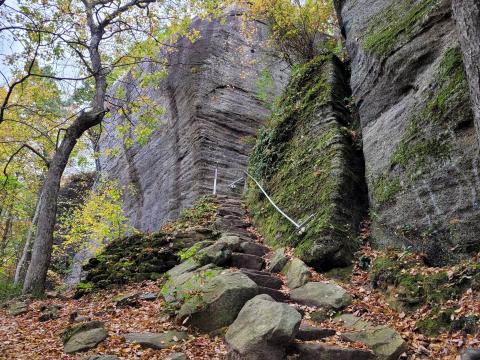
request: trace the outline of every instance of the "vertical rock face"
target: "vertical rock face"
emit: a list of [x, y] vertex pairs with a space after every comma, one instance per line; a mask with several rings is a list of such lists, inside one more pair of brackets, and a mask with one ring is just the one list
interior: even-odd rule
[[[233, 11], [226, 17], [225, 22], [200, 20], [195, 20], [192, 26], [200, 32], [200, 38], [192, 44], [184, 38], [176, 44], [176, 50], [168, 54], [168, 75], [159, 85], [147, 90], [149, 96], [164, 107], [165, 111], [160, 128], [151, 135], [146, 145], [125, 146], [118, 131], [121, 115], [116, 113], [106, 124], [100, 142], [100, 148], [103, 154], [100, 160], [101, 170], [108, 178], [119, 179], [121, 184], [128, 189], [125, 204], [126, 212], [133, 225], [143, 231], [157, 230], [166, 220], [174, 217], [200, 195], [212, 192], [214, 170], [217, 163], [219, 171], [218, 192], [223, 193], [230, 191], [226, 186], [242, 175], [251, 146], [249, 141], [270, 112], [266, 103], [280, 93], [288, 77], [288, 70], [282, 62], [265, 49], [266, 27], [259, 23], [244, 24], [240, 13]], [[127, 99], [136, 95], [128, 80], [125, 89]], [[143, 74], [152, 73], [156, 68], [152, 65], [142, 67]], [[138, 123], [134, 118], [133, 133]], [[256, 26], [256, 31], [246, 30]]]
[[480, 183], [478, 172], [478, 151], [468, 88], [449, 0], [339, 0], [336, 4], [351, 61], [351, 84], [361, 123], [365, 161], [375, 238], [379, 243], [407, 245], [425, 252], [433, 265], [479, 249], [480, 212], [478, 198]]
[[350, 127], [352, 119], [345, 103], [349, 96], [348, 75], [339, 59], [331, 55], [320, 55], [294, 72], [281, 101], [279, 109], [261, 132], [250, 160], [251, 173], [264, 184], [267, 192], [276, 204], [298, 223], [308, 220], [303, 234], [273, 208], [257, 187], [251, 186], [248, 191], [248, 203], [257, 225], [270, 243], [293, 246], [298, 257], [308, 264], [319, 269], [348, 265], [355, 250], [355, 238], [359, 223], [365, 213], [366, 205], [362, 157], [355, 145]]

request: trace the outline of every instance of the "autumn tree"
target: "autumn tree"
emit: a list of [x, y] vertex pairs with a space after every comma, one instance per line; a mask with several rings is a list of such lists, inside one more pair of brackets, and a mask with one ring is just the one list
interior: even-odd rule
[[[182, 2], [146, 0], [56, 0], [30, 1], [21, 0], [12, 6], [7, 2], [1, 6], [2, 15], [0, 35], [11, 37], [15, 44], [22, 43], [21, 51], [14, 51], [9, 56], [9, 62], [14, 68], [17, 62], [23, 63], [23, 70], [12, 71], [12, 81], [6, 80], [6, 93], [1, 100], [2, 122], [12, 109], [11, 95], [28, 79], [34, 77], [53, 79], [70, 93], [86, 82], [91, 82], [87, 92], [88, 101], [78, 107], [65, 108], [61, 117], [64, 125], [59, 130], [53, 153], [50, 158], [45, 158], [48, 168], [45, 172], [38, 203], [35, 234], [31, 258], [23, 286], [23, 293], [43, 293], [48, 268], [50, 263], [57, 208], [57, 198], [62, 175], [73, 151], [82, 135], [101, 124], [115, 100], [115, 94], [111, 94], [108, 89], [127, 69], [148, 62], [156, 62], [160, 67], [165, 63], [156, 57], [162, 44], [171, 45], [176, 36], [187, 34], [189, 21], [193, 13], [203, 10], [203, 2]], [[42, 74], [34, 70], [35, 63], [50, 64], [53, 74]], [[210, 8], [212, 3], [205, 2]]]
[[255, 0], [246, 2], [251, 11], [251, 15], [255, 18], [262, 18], [266, 20], [270, 26], [270, 44], [282, 54], [287, 62], [292, 65], [310, 60], [323, 49], [328, 49], [333, 50], [337, 43], [335, 37], [337, 30], [337, 25], [332, 0]]

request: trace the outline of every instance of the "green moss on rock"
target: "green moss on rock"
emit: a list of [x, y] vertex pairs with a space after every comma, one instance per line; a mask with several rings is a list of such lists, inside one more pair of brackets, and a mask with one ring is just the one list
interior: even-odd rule
[[474, 284], [475, 279], [480, 275], [480, 271], [476, 263], [472, 261], [463, 263], [452, 270], [444, 269], [440, 269], [435, 272], [430, 271], [415, 255], [406, 253], [400, 254], [392, 251], [379, 255], [375, 260], [372, 265], [370, 273], [370, 278], [374, 286], [394, 294], [395, 300], [403, 305], [407, 308], [413, 308], [425, 304], [436, 305], [444, 303], [449, 300], [458, 298], [465, 291]]
[[122, 284], [132, 281], [140, 281], [159, 278], [162, 274], [180, 262], [184, 250], [186, 255], [193, 253], [197, 242], [215, 239], [217, 235], [214, 226], [218, 205], [214, 197], [203, 197], [196, 202], [192, 208], [185, 210], [177, 220], [167, 224], [158, 232], [150, 234], [136, 234], [114, 241], [106, 246], [102, 252], [90, 260], [84, 267], [87, 272], [86, 283], [81, 283], [77, 286], [76, 297], [81, 297], [96, 288], [103, 288], [118, 284]]
[[364, 49], [371, 51], [380, 55], [387, 55], [394, 50], [394, 48], [402, 43], [407, 42], [415, 36], [421, 29], [424, 22], [428, 19], [428, 15], [437, 8], [441, 1], [439, 0], [401, 0], [403, 1], [392, 0], [391, 4], [374, 16], [370, 22], [364, 38], [362, 42]]
[[[262, 179], [266, 190], [275, 202], [294, 219], [301, 220], [313, 215], [302, 235], [298, 235], [298, 230], [276, 211], [254, 185], [248, 187], [247, 202], [257, 224], [268, 241], [275, 245], [287, 245], [295, 247], [295, 254], [310, 265], [327, 268], [332, 266], [349, 265], [355, 245], [355, 222], [348, 210], [343, 209], [342, 198], [351, 197], [353, 207], [356, 211], [358, 193], [352, 195], [352, 189], [360, 189], [362, 181], [355, 166], [350, 163], [355, 156], [349, 131], [340, 122], [337, 114], [330, 105], [334, 103], [342, 106], [345, 96], [345, 89], [338, 83], [340, 62], [330, 55], [321, 55], [308, 63], [295, 69], [278, 109], [273, 115], [267, 126], [261, 130], [249, 164], [249, 171], [258, 179]], [[350, 119], [341, 119], [347, 124]]]
[[452, 47], [445, 52], [436, 70], [431, 89], [424, 95], [424, 99], [411, 109], [405, 132], [390, 159], [389, 169], [372, 181], [370, 186], [375, 206], [379, 207], [394, 200], [401, 191], [403, 186], [409, 187], [411, 183], [425, 176], [430, 174], [430, 170], [437, 162], [449, 159], [454, 149], [450, 133], [462, 122], [471, 122], [473, 118], [468, 99], [468, 86], [463, 66], [461, 53], [458, 47]]

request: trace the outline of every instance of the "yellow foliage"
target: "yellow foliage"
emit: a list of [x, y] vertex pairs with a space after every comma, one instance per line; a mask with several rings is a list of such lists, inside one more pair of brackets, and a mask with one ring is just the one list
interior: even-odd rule
[[123, 192], [115, 181], [103, 181], [96, 189], [92, 191], [84, 204], [75, 210], [68, 216], [61, 221], [62, 225], [60, 232], [66, 229], [68, 234], [64, 235], [64, 240], [60, 246], [55, 247], [54, 252], [57, 256], [69, 249], [73, 249], [77, 251], [81, 249], [88, 249], [96, 251], [100, 251], [103, 246], [115, 239], [121, 238], [135, 230], [127, 224], [127, 219], [124, 215], [123, 210]]
[[292, 64], [307, 61], [311, 59], [318, 54], [318, 49], [322, 47], [326, 47], [332, 50], [332, 46], [335, 46], [335, 41], [333, 37], [337, 24], [332, 0], [306, 0], [302, 1], [292, 0], [252, 0], [248, 2], [251, 12], [251, 16], [267, 20], [270, 25], [271, 39], [271, 44], [282, 52], [288, 62]]

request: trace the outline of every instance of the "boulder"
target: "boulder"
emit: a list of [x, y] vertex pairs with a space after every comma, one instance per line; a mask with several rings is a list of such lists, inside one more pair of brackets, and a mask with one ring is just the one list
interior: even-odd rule
[[288, 262], [288, 258], [285, 253], [285, 248], [280, 248], [275, 251], [269, 263], [268, 268], [269, 271], [275, 273], [281, 272], [283, 268], [287, 263]]
[[307, 267], [303, 261], [297, 258], [292, 258], [287, 264], [283, 270], [285, 274], [287, 279], [287, 283], [288, 287], [292, 290], [296, 288], [300, 287], [304, 285], [310, 281], [312, 274], [308, 267]]
[[294, 301], [301, 304], [311, 306], [315, 306], [333, 309], [336, 310], [341, 310], [350, 304], [352, 300], [351, 296], [346, 291], [346, 290], [336, 284], [332, 283], [309, 282], [303, 286], [293, 290], [290, 293], [290, 298]]
[[238, 271], [213, 269], [183, 274], [166, 282], [162, 288], [161, 294], [169, 306], [175, 310], [177, 320], [182, 322], [186, 319], [185, 323], [205, 332], [213, 331], [222, 327], [230, 325], [234, 321], [245, 302], [257, 295], [258, 289], [256, 284], [245, 275]]
[[103, 322], [97, 321], [90, 321], [92, 322], [83, 323], [69, 328], [64, 331], [61, 337], [64, 345], [64, 351], [68, 354], [79, 352], [93, 348], [99, 344], [99, 343], [107, 338], [108, 334], [104, 327]]
[[183, 274], [191, 272], [196, 270], [200, 268], [202, 265], [199, 261], [195, 260], [192, 256], [192, 258], [190, 258], [178, 265], [169, 270], [166, 274], [167, 274], [169, 278], [175, 278], [182, 275]]
[[255, 360], [261, 360], [265, 359], [274, 360], [280, 360], [285, 358], [285, 352], [287, 347], [293, 340], [298, 329], [301, 320], [301, 316], [299, 312], [289, 305], [275, 302], [269, 295], [258, 295], [247, 302], [238, 315], [237, 319], [230, 326], [225, 336], [225, 339], [229, 347], [228, 359]]
[[243, 268], [255, 270], [260, 270], [263, 268], [264, 262], [263, 258], [255, 255], [246, 254], [242, 253], [233, 253], [231, 257], [231, 266], [238, 268]]
[[164, 349], [169, 348], [178, 344], [182, 341], [188, 339], [188, 334], [184, 332], [180, 331], [168, 331], [161, 333], [129, 333], [124, 335], [124, 338], [129, 342], [140, 344], [142, 347], [156, 349]]
[[131, 307], [135, 307], [139, 305], [139, 294], [137, 293], [131, 293], [127, 294], [121, 294], [113, 298], [112, 300], [117, 308]]
[[346, 327], [354, 329], [356, 330], [342, 335], [343, 338], [349, 341], [358, 341], [364, 343], [371, 348], [379, 360], [397, 360], [400, 355], [408, 349], [406, 342], [402, 338], [399, 333], [389, 327], [384, 325], [376, 326], [351, 314], [344, 314], [334, 319], [343, 323]]
[[280, 289], [283, 284], [282, 280], [277, 277], [273, 276], [270, 272], [253, 271], [250, 269], [240, 269], [240, 271], [246, 275], [251, 279], [259, 286], [266, 287], [274, 289]]
[[28, 305], [24, 302], [14, 302], [10, 304], [9, 304], [7, 308], [7, 313], [10, 315], [16, 316], [21, 315], [27, 312], [28, 310]]
[[241, 251], [243, 241], [238, 236], [230, 234], [222, 234], [220, 238], [218, 239], [217, 243], [223, 244], [229, 249], [233, 252], [236, 251]]
[[299, 355], [297, 359], [300, 360], [372, 360], [376, 359], [375, 355], [371, 351], [360, 349], [344, 348], [317, 343], [298, 343], [300, 344], [295, 344], [294, 349]]
[[264, 294], [268, 295], [274, 299], [275, 301], [284, 302], [288, 300], [289, 298], [288, 294], [285, 293], [279, 290], [266, 287], [259, 286], [258, 289], [258, 294]]
[[54, 304], [54, 305], [42, 307], [41, 309], [41, 313], [39, 317], [39, 322], [43, 322], [55, 319], [59, 317], [59, 311], [62, 307], [59, 305]]
[[269, 248], [263, 245], [259, 244], [250, 241], [246, 241], [241, 244], [241, 248], [242, 252], [247, 254], [256, 255], [262, 257], [269, 252]]
[[466, 349], [461, 355], [461, 360], [480, 360], [480, 349]]

